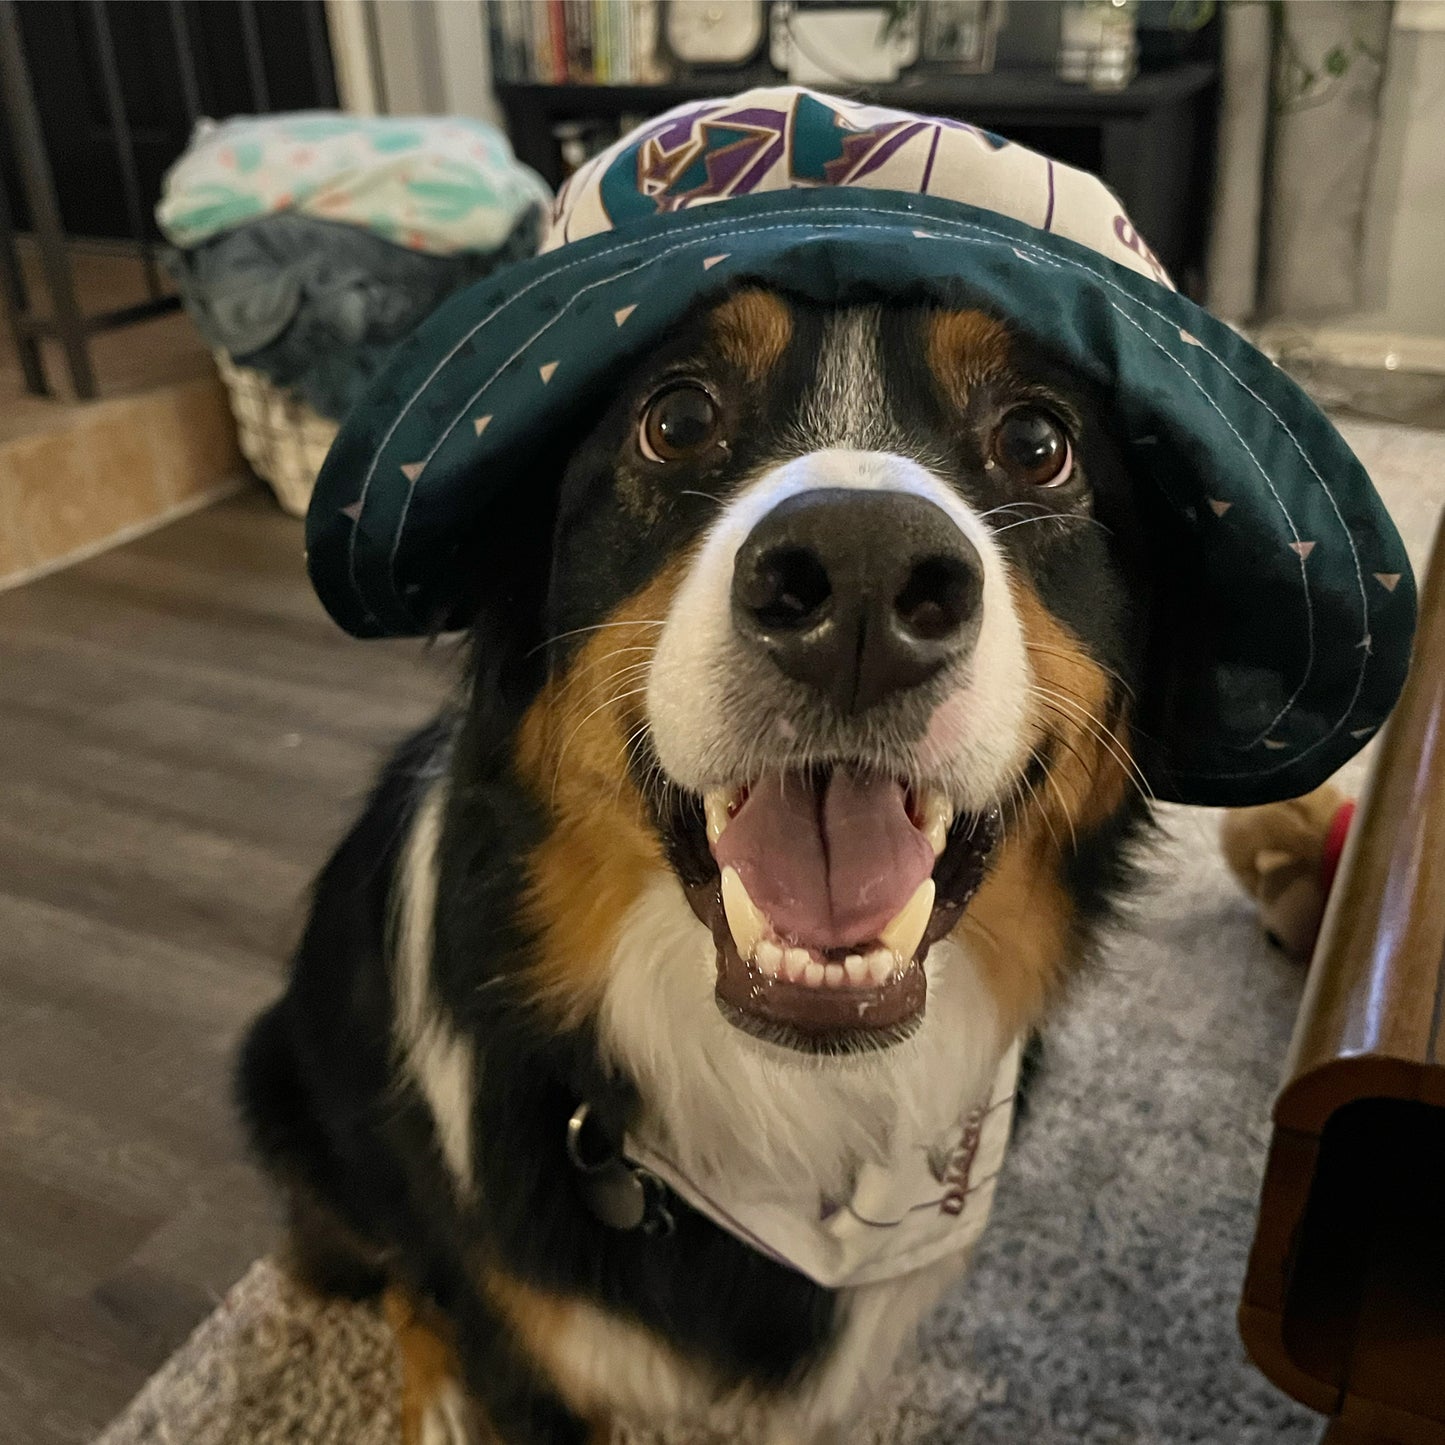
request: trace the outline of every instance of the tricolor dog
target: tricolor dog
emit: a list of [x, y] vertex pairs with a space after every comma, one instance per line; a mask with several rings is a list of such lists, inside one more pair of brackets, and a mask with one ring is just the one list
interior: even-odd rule
[[1173, 292], [1102, 186], [973, 129], [777, 89], [668, 116], [591, 163], [559, 201], [546, 254], [446, 309], [391, 366], [328, 460], [309, 522], [312, 575], [337, 620], [360, 634], [470, 630], [455, 702], [397, 752], [321, 878], [286, 992], [250, 1034], [240, 1092], [256, 1148], [288, 1201], [291, 1267], [318, 1289], [384, 1300], [401, 1342], [407, 1441], [601, 1442], [631, 1434], [802, 1445], [846, 1441], [928, 1308], [965, 1270], [1003, 1169], [1021, 1051], [1081, 967], [1122, 888], [1153, 795], [1210, 803], [1285, 795], [1332, 771], [1377, 726], [1400, 683], [1413, 599], [1398, 541], [1344, 443], [1268, 362]]

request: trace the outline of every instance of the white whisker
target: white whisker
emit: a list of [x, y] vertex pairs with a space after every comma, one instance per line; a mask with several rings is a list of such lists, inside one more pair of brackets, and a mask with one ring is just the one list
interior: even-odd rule
[[652, 627], [661, 628], [666, 625], [666, 618], [661, 619], [637, 619], [605, 622], [577, 628], [562, 632], [544, 640], [528, 651], [525, 656], [529, 657], [565, 639], [612, 628], [631, 627]]

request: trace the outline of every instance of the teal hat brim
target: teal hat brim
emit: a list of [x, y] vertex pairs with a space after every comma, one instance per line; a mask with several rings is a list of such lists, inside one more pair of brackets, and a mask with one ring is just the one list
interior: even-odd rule
[[605, 399], [617, 375], [700, 303], [752, 281], [826, 304], [877, 298], [985, 305], [1111, 393], [1132, 469], [1158, 527], [1161, 571], [1191, 579], [1208, 644], [1166, 742], [1168, 770], [1149, 780], [1160, 797], [1231, 806], [1298, 794], [1328, 777], [1379, 727], [1403, 684], [1414, 623], [1415, 586], [1401, 541], [1362, 467], [1326, 417], [1269, 359], [1184, 297], [1072, 241], [955, 201], [873, 189], [780, 190], [631, 223], [512, 266], [452, 299], [403, 344], [345, 422], [317, 482], [306, 526], [310, 575], [323, 602], [340, 625], [358, 636], [427, 634], [466, 623], [489, 513], [535, 482], [536, 444]]

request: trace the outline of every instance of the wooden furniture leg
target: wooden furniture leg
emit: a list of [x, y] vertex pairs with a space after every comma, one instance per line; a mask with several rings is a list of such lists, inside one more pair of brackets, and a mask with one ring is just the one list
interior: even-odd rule
[[1443, 518], [1423, 592], [1410, 676], [1383, 736], [1373, 774], [1361, 800], [1317, 945], [1273, 1117], [1273, 1134], [1240, 1314], [1241, 1335], [1254, 1361], [1276, 1385], [1333, 1421], [1324, 1438], [1335, 1445], [1445, 1445], [1445, 909], [1445, 525]]

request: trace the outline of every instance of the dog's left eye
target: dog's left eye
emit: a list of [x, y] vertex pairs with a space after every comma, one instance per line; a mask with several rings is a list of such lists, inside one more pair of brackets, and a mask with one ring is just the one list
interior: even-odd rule
[[994, 433], [991, 449], [992, 460], [1016, 480], [1037, 487], [1058, 487], [1068, 480], [1073, 470], [1073, 451], [1068, 433], [1054, 415], [1040, 406], [1022, 405], [1012, 409], [1001, 420]]
[[682, 383], [670, 387], [655, 395], [644, 408], [639, 429], [638, 442], [642, 454], [651, 461], [662, 463], [679, 460], [699, 452], [715, 440], [721, 422], [718, 407], [706, 389], [694, 383]]

